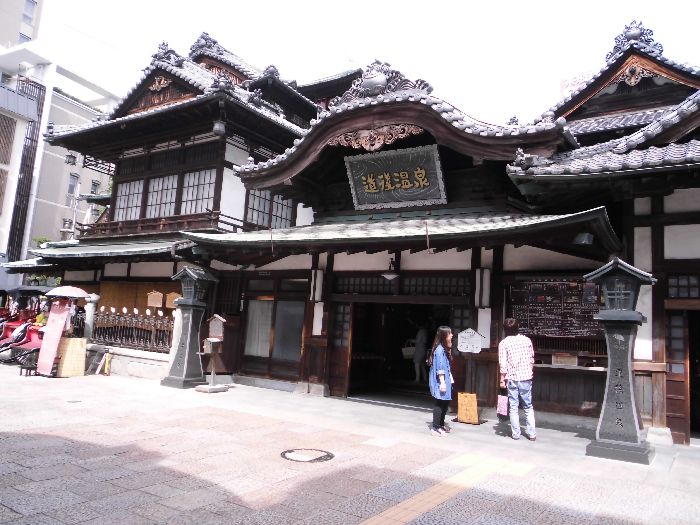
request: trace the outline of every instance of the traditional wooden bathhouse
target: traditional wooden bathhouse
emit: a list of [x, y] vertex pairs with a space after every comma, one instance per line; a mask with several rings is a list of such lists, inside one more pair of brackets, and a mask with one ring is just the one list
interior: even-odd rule
[[[204, 35], [185, 59], [162, 47], [143, 81], [111, 118], [88, 129], [63, 131], [48, 138], [117, 165], [111, 209], [101, 241], [81, 240], [77, 246], [57, 246], [35, 251], [44, 261], [67, 265], [94, 264], [103, 290], [109, 280], [134, 286], [146, 266], [161, 258], [163, 280], [180, 257], [211, 267], [220, 280], [210, 308], [230, 320], [217, 372], [270, 380], [293, 390], [342, 396], [410, 383], [413, 365], [401, 352], [421, 322], [451, 325], [456, 332], [471, 327], [483, 336], [481, 352], [472, 360], [456, 356], [457, 388], [477, 391], [481, 406], [495, 404], [497, 355], [503, 317], [515, 316], [536, 344], [535, 404], [540, 409], [596, 416], [602, 402], [607, 360], [603, 335], [593, 316], [601, 306], [600, 291], [581, 277], [616, 255], [659, 278], [659, 284], [643, 292], [638, 308], [649, 318], [639, 333], [634, 365], [638, 408], [651, 436], [685, 442], [698, 426], [699, 385], [696, 310], [700, 310], [698, 148], [700, 70], [667, 60], [648, 29], [634, 22], [618, 38], [601, 71], [531, 124], [492, 125], [477, 121], [436, 96], [426, 81], [408, 79], [387, 64], [376, 62], [361, 72], [348, 72], [305, 87], [281, 81], [275, 70], [247, 71]], [[214, 170], [211, 204], [199, 205], [196, 224], [182, 214], [193, 152], [215, 145], [218, 153], [195, 167]], [[138, 111], [144, 97], [154, 101], [157, 85], [170, 80], [188, 97]], [[153, 182], [176, 174], [172, 199]], [[242, 195], [243, 224], [228, 206]], [[291, 203], [291, 216], [275, 214], [281, 203]], [[107, 255], [96, 253], [99, 245], [113, 245]], [[228, 82], [218, 75], [217, 67], [229, 72]], [[181, 82], [196, 71], [196, 81]]]

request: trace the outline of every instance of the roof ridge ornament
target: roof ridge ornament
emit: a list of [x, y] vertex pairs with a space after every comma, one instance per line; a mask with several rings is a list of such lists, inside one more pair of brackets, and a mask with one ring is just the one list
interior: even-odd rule
[[226, 72], [222, 71], [216, 76], [211, 85], [212, 90], [217, 91], [225, 91], [233, 89], [233, 84], [229, 75]]
[[176, 67], [182, 67], [184, 60], [178, 53], [170, 48], [167, 42], [163, 41], [158, 47], [158, 50], [152, 57], [154, 61], [160, 61], [168, 63]]
[[223, 49], [216, 39], [212, 38], [207, 32], [203, 32], [198, 38], [195, 42], [190, 48], [190, 56], [194, 56], [198, 52], [204, 50], [208, 50], [212, 51], [216, 54], [222, 54]]
[[407, 90], [420, 91], [430, 95], [433, 89], [429, 83], [419, 78], [414, 82], [409, 80], [400, 72], [391, 68], [390, 64], [376, 60], [366, 67], [361, 77], [354, 80], [349, 90], [344, 93], [341, 97], [336, 97], [330, 101], [329, 107], [336, 106], [357, 99], [368, 97], [374, 97], [386, 93]]
[[278, 69], [273, 65], [268, 65], [265, 69], [262, 74], [262, 77], [272, 77], [279, 78], [280, 76]]
[[606, 61], [610, 61], [614, 56], [628, 46], [631, 42], [640, 42], [655, 51], [660, 55], [663, 53], [663, 46], [659, 43], [655, 42], [653, 38], [653, 31], [644, 27], [642, 22], [633, 20], [630, 24], [626, 25], [623, 32], [615, 38], [615, 45], [612, 51], [606, 55]]

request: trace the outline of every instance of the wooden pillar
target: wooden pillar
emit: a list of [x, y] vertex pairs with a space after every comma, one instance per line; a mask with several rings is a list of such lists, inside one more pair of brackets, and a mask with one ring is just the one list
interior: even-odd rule
[[[664, 225], [656, 220], [651, 226], [651, 245], [652, 265], [651, 274], [659, 280], [652, 288], [652, 361], [658, 363], [665, 363], [666, 352], [665, 343], [665, 313], [664, 302], [667, 292], [667, 278], [664, 268]], [[667, 427], [666, 408], [666, 371], [652, 373], [652, 427]], [[663, 196], [653, 196], [651, 203], [651, 216], [657, 218], [663, 216]]]

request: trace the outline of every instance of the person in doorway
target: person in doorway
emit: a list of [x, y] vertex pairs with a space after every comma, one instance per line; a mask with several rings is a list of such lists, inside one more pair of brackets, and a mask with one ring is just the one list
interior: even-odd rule
[[504, 322], [504, 332], [506, 337], [499, 343], [499, 360], [501, 384], [502, 389], [507, 387], [509, 407], [509, 415], [511, 430], [511, 437], [515, 440], [519, 440], [521, 433], [519, 414], [519, 403], [522, 398], [526, 421], [526, 436], [531, 442], [536, 440], [535, 416], [532, 404], [532, 387], [534, 356], [533, 342], [526, 336], [519, 334], [519, 324], [516, 318], [507, 318]]
[[431, 394], [435, 399], [435, 405], [433, 409], [433, 418], [431, 432], [434, 436], [443, 436], [450, 432], [450, 428], [445, 422], [446, 413], [450, 403], [453, 379], [451, 372], [452, 329], [447, 326], [440, 326], [437, 330], [427, 361], [430, 367], [429, 376], [429, 385]]
[[415, 337], [413, 361], [415, 372], [415, 383], [426, 382], [427, 380], [427, 371], [425, 365], [426, 352], [428, 343], [428, 331], [425, 321], [423, 321], [418, 323], [418, 330]]

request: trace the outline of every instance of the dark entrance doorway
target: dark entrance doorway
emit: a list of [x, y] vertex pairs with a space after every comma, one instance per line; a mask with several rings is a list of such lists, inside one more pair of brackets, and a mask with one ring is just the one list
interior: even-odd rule
[[700, 311], [692, 311], [688, 313], [688, 339], [689, 361], [690, 383], [690, 428], [692, 437], [700, 437]]
[[428, 333], [428, 344], [430, 345], [437, 326], [450, 323], [451, 305], [366, 303], [354, 303], [351, 364], [348, 396], [392, 402], [423, 405], [430, 400], [426, 381], [416, 382], [415, 369], [412, 351], [414, 340], [420, 324], [426, 323]]

